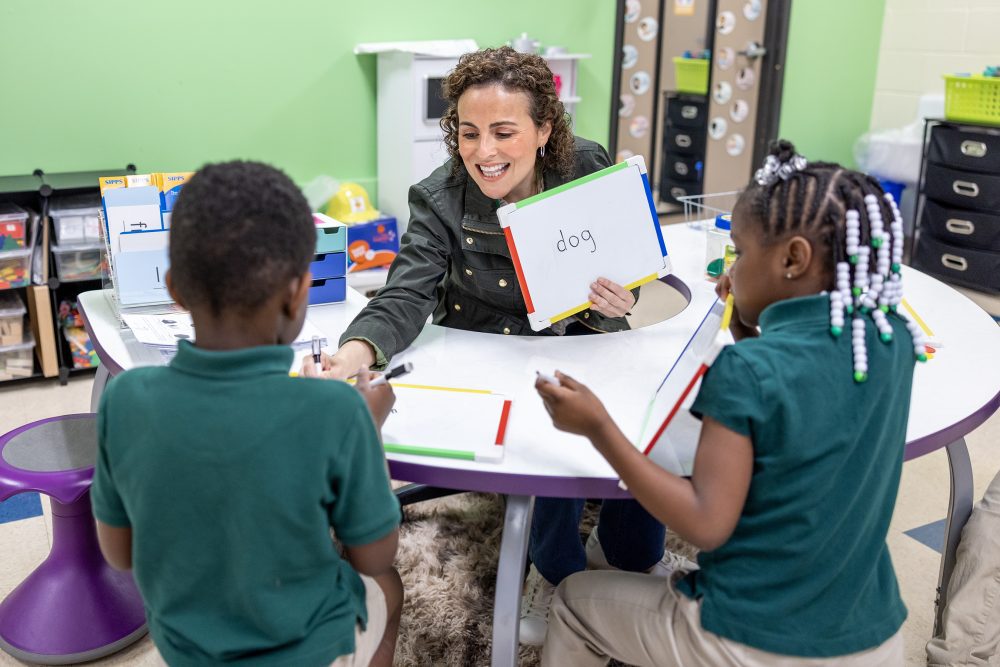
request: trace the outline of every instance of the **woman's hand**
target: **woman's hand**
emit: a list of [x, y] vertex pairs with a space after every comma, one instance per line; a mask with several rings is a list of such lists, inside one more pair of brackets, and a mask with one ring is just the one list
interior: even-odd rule
[[381, 429], [391, 411], [396, 399], [391, 385], [387, 382], [374, 387], [369, 386], [371, 381], [380, 375], [363, 367], [357, 370], [357, 380], [356, 387], [367, 403], [377, 428]]
[[557, 371], [555, 375], [560, 380], [560, 387], [548, 382], [539, 377], [535, 383], [535, 387], [542, 399], [555, 427], [561, 430], [594, 439], [609, 425], [614, 424], [601, 401], [592, 393], [590, 389], [569, 376]]
[[[740, 318], [738, 310], [734, 302], [729, 328], [736, 342], [745, 338], [752, 337], [756, 337], [760, 334], [756, 328], [745, 325]], [[717, 295], [721, 300], [725, 301], [732, 291], [732, 285], [731, 280], [728, 274], [723, 274], [718, 280], [715, 290]]]
[[605, 278], [601, 277], [590, 285], [589, 299], [592, 304], [591, 309], [609, 317], [621, 317], [629, 313], [636, 300], [632, 292], [617, 284]]
[[375, 362], [375, 355], [372, 347], [362, 340], [349, 340], [342, 345], [334, 355], [322, 354], [321, 361], [321, 368], [317, 368], [311, 354], [307, 354], [303, 359], [301, 374], [308, 377], [319, 377], [343, 380], [353, 375], [359, 367], [368, 368]]

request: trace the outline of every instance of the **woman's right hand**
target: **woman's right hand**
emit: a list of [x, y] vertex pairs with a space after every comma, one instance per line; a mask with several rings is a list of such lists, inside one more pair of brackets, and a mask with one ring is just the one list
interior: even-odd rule
[[320, 377], [328, 379], [344, 380], [355, 374], [358, 368], [369, 368], [375, 361], [374, 351], [369, 344], [361, 340], [349, 340], [342, 345], [333, 356], [323, 352], [321, 359], [321, 368], [317, 368], [311, 354], [304, 355], [302, 366], [302, 375], [308, 377]]
[[[739, 316], [739, 312], [734, 302], [729, 328], [736, 342], [744, 338], [760, 336], [758, 330], [754, 327], [750, 327], [744, 324]], [[717, 295], [721, 300], [725, 301], [732, 291], [732, 285], [731, 280], [728, 274], [723, 274], [718, 280], [715, 290]]]
[[369, 386], [372, 379], [381, 375], [362, 367], [357, 370], [357, 378], [356, 387], [367, 403], [377, 428], [381, 430], [394, 405], [396, 398], [390, 384], [386, 382], [374, 387]]

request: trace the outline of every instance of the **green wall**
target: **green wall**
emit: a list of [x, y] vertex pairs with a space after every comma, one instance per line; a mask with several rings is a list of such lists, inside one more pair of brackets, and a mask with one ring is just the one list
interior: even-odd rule
[[301, 184], [320, 174], [359, 181], [375, 193], [375, 56], [354, 56], [356, 42], [472, 38], [482, 46], [497, 46], [525, 30], [546, 45], [556, 44], [594, 56], [582, 62], [577, 91], [583, 99], [577, 121], [577, 133], [607, 143], [615, 8], [613, 0], [506, 0], [501, 4], [483, 1], [341, 0], [175, 0], [171, 2], [36, 0], [1, 0], [0, 5], [0, 175], [24, 174], [39, 166], [49, 172], [102, 169], [134, 162], [143, 171], [188, 170], [208, 161], [241, 158], [264, 160], [284, 169]]
[[885, 4], [884, 0], [795, 0], [792, 4], [779, 135], [796, 143], [797, 148], [809, 158], [840, 162], [846, 166], [855, 166], [852, 151], [854, 140], [869, 130]]
[[[524, 30], [546, 43], [594, 55], [581, 63], [577, 133], [606, 144], [608, 136], [615, 0], [505, 0], [501, 4], [479, 0], [368, 0], [293, 0], [257, 2], [230, 0], [176, 0], [171, 3], [50, 0], [2, 0], [0, 8], [0, 175], [24, 174], [39, 166], [49, 172], [102, 169], [134, 162], [144, 171], [187, 170], [216, 159], [254, 158], [281, 166], [302, 184], [320, 173], [361, 182], [375, 194], [375, 57], [352, 55], [358, 42], [472, 37], [482, 46], [498, 45]], [[851, 162], [851, 143], [868, 128], [885, 0], [795, 0], [793, 6], [780, 134], [796, 142], [807, 156]]]

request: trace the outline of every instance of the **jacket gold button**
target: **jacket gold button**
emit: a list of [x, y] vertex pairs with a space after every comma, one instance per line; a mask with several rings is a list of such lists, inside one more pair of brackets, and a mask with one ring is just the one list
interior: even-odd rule
[[466, 243], [470, 245], [473, 244], [474, 241], [472, 237], [466, 237]]
[[461, 311], [461, 305], [457, 303], [455, 304], [454, 305], [454, 310], [457, 311]]
[[498, 285], [502, 288], [506, 287], [508, 284], [506, 280], [501, 278], [498, 282]]
[[511, 331], [509, 327], [504, 327], [503, 330], [503, 334], [508, 335], [512, 332]]
[[590, 313], [589, 312], [585, 312], [583, 316], [584, 316], [585, 319], [588, 319], [590, 317]]
[[465, 271], [466, 275], [471, 276], [473, 275], [473, 273], [471, 269], [466, 268]]

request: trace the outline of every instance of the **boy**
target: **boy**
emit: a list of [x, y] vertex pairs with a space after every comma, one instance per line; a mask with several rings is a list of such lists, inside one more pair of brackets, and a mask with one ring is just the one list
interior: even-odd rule
[[[359, 391], [341, 382], [288, 376], [293, 354], [289, 346], [304, 322], [316, 235], [309, 207], [296, 186], [279, 170], [254, 162], [234, 162], [205, 166], [184, 187], [173, 213], [167, 286], [172, 297], [191, 312], [197, 334], [195, 345], [183, 340], [170, 366], [138, 368], [113, 379], [103, 394], [98, 417], [99, 454], [91, 493], [101, 547], [107, 561], [121, 570], [132, 567], [145, 602], [151, 637], [164, 660], [174, 666], [226, 663], [262, 665], [391, 665], [402, 602], [402, 584], [392, 565], [397, 546], [400, 508], [391, 490], [373, 415], [380, 426], [395, 400], [388, 385], [369, 389], [367, 372], [360, 377]], [[345, 563], [330, 537], [331, 526], [347, 549]]]

